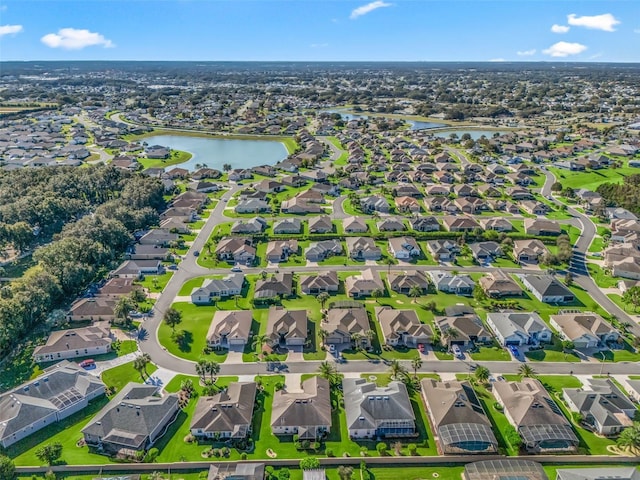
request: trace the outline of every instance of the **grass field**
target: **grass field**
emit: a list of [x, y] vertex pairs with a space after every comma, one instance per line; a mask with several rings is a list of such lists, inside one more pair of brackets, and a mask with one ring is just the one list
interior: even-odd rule
[[164, 159], [151, 159], [141, 158], [137, 161], [142, 165], [144, 169], [153, 168], [162, 168], [183, 163], [188, 161], [192, 157], [192, 153], [176, 150], [172, 150], [170, 158]]
[[592, 170], [581, 172], [572, 172], [551, 167], [548, 169], [556, 176], [557, 180], [565, 187], [570, 187], [574, 189], [582, 188], [595, 191], [598, 186], [603, 183], [622, 183], [625, 177], [634, 174], [640, 173], [640, 169], [632, 167], [625, 167], [613, 169], [609, 168], [600, 170]]

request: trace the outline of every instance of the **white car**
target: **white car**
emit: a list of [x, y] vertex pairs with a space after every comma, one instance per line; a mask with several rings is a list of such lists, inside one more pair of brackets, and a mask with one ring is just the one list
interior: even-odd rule
[[335, 344], [331, 344], [330, 343], [329, 348], [330, 353], [335, 354], [336, 350], [336, 348]]
[[241, 273], [242, 271], [241, 267], [239, 265], [235, 265], [235, 266], [231, 268], [231, 272], [237, 273]]
[[461, 350], [459, 346], [457, 345], [453, 345], [452, 347], [452, 351], [455, 357], [460, 358], [462, 358], [463, 355]]

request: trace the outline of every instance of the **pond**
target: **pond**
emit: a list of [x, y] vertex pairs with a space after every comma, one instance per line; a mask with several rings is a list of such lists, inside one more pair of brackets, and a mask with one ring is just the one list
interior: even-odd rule
[[[410, 125], [410, 130], [419, 130], [437, 128], [446, 126], [446, 124], [430, 122], [410, 120], [411, 119], [402, 118], [406, 123]], [[349, 113], [338, 110], [326, 110], [325, 113], [335, 113], [339, 114], [344, 121], [348, 121], [362, 119], [367, 119], [370, 117], [368, 115], [362, 114]]]
[[144, 141], [149, 145], [159, 145], [191, 153], [192, 158], [178, 166], [192, 171], [197, 170], [196, 165], [204, 164], [209, 168], [223, 170], [223, 165], [228, 163], [234, 168], [249, 168], [263, 164], [273, 165], [287, 157], [288, 152], [284, 144], [278, 141], [210, 138], [198, 137], [179, 135], [158, 135], [145, 138]]
[[500, 135], [506, 132], [503, 132], [494, 130], [472, 129], [465, 129], [444, 129], [431, 132], [434, 136], [446, 138], [449, 138], [450, 135], [454, 133], [460, 138], [465, 134], [469, 134], [473, 140], [477, 140], [483, 136], [489, 139], [493, 137], [496, 133]]

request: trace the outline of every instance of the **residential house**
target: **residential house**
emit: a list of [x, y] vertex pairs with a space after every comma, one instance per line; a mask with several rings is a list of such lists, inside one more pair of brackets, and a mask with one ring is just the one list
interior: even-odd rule
[[50, 334], [45, 344], [36, 347], [33, 353], [34, 362], [49, 362], [85, 356], [93, 356], [108, 353], [111, 349], [113, 338], [110, 329], [109, 322], [104, 321], [95, 323], [86, 327], [64, 330], [55, 331]]
[[316, 242], [312, 242], [305, 251], [305, 258], [311, 262], [319, 262], [325, 260], [330, 257], [333, 256], [341, 255], [343, 251], [342, 243], [336, 239], [327, 240]]
[[289, 297], [294, 294], [293, 283], [293, 272], [280, 272], [278, 273], [272, 274], [266, 278], [257, 280], [254, 292], [254, 298], [259, 299], [267, 299]]
[[431, 270], [428, 273], [436, 289], [436, 290], [448, 293], [453, 293], [459, 295], [468, 296], [472, 295], [475, 284], [469, 275], [463, 274], [454, 275], [452, 272], [436, 270]]
[[640, 480], [640, 470], [634, 465], [630, 466], [616, 467], [611, 466], [605, 467], [579, 468], [560, 468], [556, 470], [556, 476], [555, 480], [608, 480], [612, 479], [621, 480]]
[[415, 198], [408, 196], [403, 196], [401, 197], [396, 197], [394, 200], [396, 208], [398, 212], [407, 213], [418, 213], [422, 210], [420, 204]]
[[436, 217], [432, 216], [428, 216], [426, 217], [413, 217], [410, 221], [411, 226], [413, 230], [420, 232], [425, 232], [440, 231], [440, 225]]
[[255, 185], [255, 189], [262, 192], [269, 193], [276, 193], [284, 191], [287, 188], [283, 184], [275, 180], [268, 179], [264, 179], [256, 184]]
[[96, 296], [101, 297], [114, 297], [118, 298], [122, 296], [129, 295], [135, 290], [141, 289], [141, 285], [134, 284], [134, 279], [129, 278], [111, 277], [97, 291]]
[[509, 221], [504, 218], [498, 217], [493, 217], [489, 218], [480, 219], [480, 224], [484, 230], [493, 230], [499, 232], [509, 232], [513, 231], [513, 225]]
[[382, 332], [386, 344], [393, 346], [402, 346], [410, 348], [417, 348], [418, 344], [429, 344], [434, 336], [430, 326], [421, 322], [420, 321], [415, 310], [396, 310], [387, 306], [375, 307], [375, 315], [381, 327]]
[[456, 254], [460, 253], [460, 247], [457, 242], [446, 239], [440, 239], [434, 240], [427, 241], [427, 248], [436, 262], [450, 262], [456, 259], [455, 258]]
[[521, 287], [507, 274], [500, 270], [497, 270], [489, 273], [479, 279], [479, 285], [487, 295], [492, 298], [500, 298], [508, 296], [520, 296], [523, 292]]
[[239, 310], [223, 311], [219, 310], [215, 312], [208, 330], [207, 337], [207, 345], [212, 348], [230, 348], [234, 347], [242, 349], [249, 340], [251, 330], [252, 318], [252, 312], [248, 310]]
[[317, 234], [330, 233], [334, 231], [334, 226], [330, 217], [326, 215], [321, 215], [321, 216], [310, 218], [308, 222], [310, 234]]
[[263, 232], [267, 227], [267, 221], [261, 217], [255, 217], [248, 220], [239, 220], [234, 223], [231, 228], [231, 234], [258, 234]]
[[211, 303], [214, 298], [224, 298], [241, 294], [244, 283], [244, 274], [240, 273], [232, 273], [222, 278], [216, 279], [205, 279], [201, 287], [193, 289], [191, 293], [191, 302], [197, 305], [206, 305]]
[[539, 343], [549, 343], [552, 339], [552, 333], [546, 324], [536, 312], [491, 312], [487, 314], [487, 324], [495, 334], [500, 344], [506, 346], [510, 346], [535, 345]]
[[406, 226], [402, 220], [390, 217], [378, 221], [377, 227], [380, 232], [395, 232], [402, 231], [406, 230]]
[[402, 273], [391, 272], [387, 275], [387, 279], [390, 289], [398, 293], [408, 295], [413, 287], [418, 287], [423, 294], [427, 293], [430, 284], [429, 280], [424, 272], [415, 270], [410, 271], [406, 271]]
[[310, 295], [316, 295], [323, 292], [330, 293], [336, 293], [339, 289], [339, 279], [336, 271], [326, 271], [318, 274], [310, 275], [301, 275], [299, 282], [300, 291], [305, 294]]
[[372, 296], [374, 291], [384, 292], [384, 284], [377, 270], [366, 269], [360, 274], [346, 277], [345, 284], [345, 289], [348, 296], [355, 298], [359, 298]]
[[218, 259], [232, 263], [238, 263], [247, 265], [251, 265], [255, 261], [256, 249], [251, 243], [250, 239], [239, 237], [224, 237], [219, 242], [214, 252]]
[[351, 348], [354, 335], [358, 335], [358, 341], [363, 349], [367, 349], [371, 347], [371, 342], [369, 337], [371, 329], [365, 307], [359, 308], [354, 307], [350, 308], [330, 308], [327, 313], [326, 323], [324, 325], [324, 330], [328, 333], [324, 343], [327, 345], [335, 345], [337, 349], [347, 348]]
[[270, 306], [268, 316], [266, 333], [269, 337], [269, 340], [272, 345], [278, 345], [288, 347], [298, 346], [300, 347], [304, 346], [307, 336], [307, 310], [288, 310], [281, 306]]
[[300, 388], [276, 391], [273, 396], [273, 401], [271, 411], [271, 430], [274, 435], [297, 435], [300, 440], [318, 441], [330, 432], [331, 426], [331, 410], [330, 387], [328, 380], [318, 376], [312, 376], [301, 383]]
[[68, 321], [112, 321], [116, 318], [114, 313], [118, 298], [110, 296], [100, 296], [96, 297], [81, 298], [73, 302], [67, 315]]
[[166, 260], [169, 258], [170, 252], [168, 248], [155, 245], [141, 245], [137, 244], [132, 247], [131, 251], [127, 256], [132, 260]]
[[412, 237], [408, 237], [393, 237], [388, 239], [389, 252], [395, 258], [401, 260], [408, 261], [414, 258], [420, 257], [422, 253], [417, 241]]
[[572, 429], [571, 425], [557, 405], [538, 380], [531, 378], [524, 378], [520, 381], [504, 382], [493, 382], [493, 392], [497, 401], [503, 408], [508, 421], [515, 428], [522, 439], [524, 448], [531, 453], [555, 453], [567, 451], [575, 451], [579, 443], [578, 439]]
[[406, 387], [403, 382], [393, 381], [383, 387], [378, 387], [374, 382], [369, 382], [362, 378], [346, 378], [342, 381], [347, 427], [350, 438], [368, 438], [372, 439], [387, 438], [412, 437], [416, 435], [415, 416]]
[[481, 229], [479, 223], [473, 218], [463, 215], [458, 216], [447, 216], [443, 217], [443, 224], [446, 230], [452, 232], [471, 232], [477, 229]]
[[600, 347], [616, 341], [620, 336], [619, 332], [599, 315], [591, 312], [581, 312], [579, 313], [562, 313], [550, 316], [550, 322], [551, 326], [558, 330], [559, 334], [563, 339], [571, 341], [577, 349], [587, 349]]
[[165, 270], [161, 260], [126, 260], [117, 268], [111, 272], [111, 275], [116, 277], [137, 279], [141, 278], [146, 274], [160, 274]]
[[273, 234], [297, 234], [301, 233], [302, 228], [302, 224], [300, 219], [296, 218], [285, 218], [280, 220], [276, 220], [273, 225]]
[[473, 258], [480, 264], [493, 262], [498, 257], [503, 256], [501, 245], [494, 241], [486, 241], [482, 242], [476, 242], [469, 245]]
[[139, 237], [138, 243], [142, 245], [155, 245], [160, 246], [167, 247], [171, 244], [179, 240], [179, 235], [166, 229], [158, 228], [156, 229], [151, 229], [140, 238]]
[[488, 330], [486, 329], [477, 315], [473, 314], [471, 315], [435, 317], [435, 325], [441, 333], [441, 343], [448, 347], [455, 345], [466, 347], [472, 346], [478, 343], [491, 343], [492, 337]]
[[360, 207], [364, 213], [380, 212], [381, 213], [389, 213], [390, 209], [390, 206], [386, 198], [381, 196], [369, 196], [360, 198]]
[[265, 256], [269, 263], [274, 263], [285, 262], [293, 255], [297, 255], [298, 251], [298, 241], [295, 239], [288, 239], [290, 240], [271, 241], [267, 244]]
[[317, 203], [313, 203], [298, 197], [293, 198], [288, 200], [282, 201], [280, 209], [282, 213], [297, 214], [319, 214], [324, 213], [324, 209], [319, 205]]
[[240, 200], [237, 204], [234, 209], [235, 213], [241, 214], [252, 213], [264, 213], [271, 212], [271, 208], [267, 201], [255, 198], [247, 198], [249, 199]]
[[353, 216], [346, 218], [342, 221], [343, 228], [345, 233], [364, 233], [368, 231], [368, 226], [363, 218]]
[[251, 425], [253, 417], [253, 409], [255, 405], [257, 386], [255, 382], [233, 382], [221, 392], [209, 397], [199, 396], [191, 421], [190, 430], [192, 435], [197, 438], [214, 439], [230, 439], [237, 440], [247, 438], [251, 433]]
[[100, 451], [109, 454], [116, 454], [122, 452], [128, 455], [134, 455], [136, 451], [145, 451], [152, 447], [155, 443], [166, 431], [169, 424], [174, 421], [179, 410], [179, 398], [177, 394], [166, 394], [162, 396], [157, 396], [159, 387], [154, 385], [146, 385], [130, 382], [81, 430], [86, 444], [95, 447]]
[[84, 409], [94, 399], [105, 393], [105, 386], [99, 377], [92, 375], [75, 363], [64, 360], [44, 370], [41, 375], [12, 389], [0, 394], [0, 446], [6, 448], [44, 428], [60, 421]]
[[579, 413], [582, 419], [582, 424], [599, 435], [609, 436], [618, 434], [624, 429], [633, 425], [633, 420], [637, 412], [636, 406], [610, 378], [603, 379], [587, 378], [582, 388], [563, 388], [563, 398], [572, 412]]
[[553, 276], [545, 274], [522, 274], [518, 276], [526, 288], [539, 300], [545, 303], [568, 304], [575, 302], [575, 295], [563, 284]]
[[556, 236], [562, 234], [561, 226], [557, 222], [545, 219], [525, 218], [524, 221], [524, 225], [525, 233], [529, 235], [544, 236]]
[[539, 239], [524, 239], [520, 240], [514, 240], [513, 255], [517, 263], [538, 263], [548, 252], [548, 250], [544, 244]]
[[345, 239], [349, 256], [354, 260], [362, 261], [369, 260], [379, 260], [382, 256], [382, 252], [373, 239], [369, 237], [346, 237]]
[[443, 382], [424, 377], [421, 381], [421, 392], [432, 428], [438, 443], [440, 452], [444, 454], [473, 454], [498, 453], [498, 442], [492, 430], [492, 425], [483, 407], [470, 383], [466, 381], [449, 381]]

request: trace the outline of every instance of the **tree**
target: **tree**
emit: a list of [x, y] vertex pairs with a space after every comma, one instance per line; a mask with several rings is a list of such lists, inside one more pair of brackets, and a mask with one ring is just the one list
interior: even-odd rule
[[565, 275], [565, 279], [564, 279], [567, 286], [571, 286], [573, 283], [573, 279], [574, 281], [573, 275], [571, 272], [567, 272]]
[[628, 448], [632, 452], [638, 452], [640, 449], [640, 422], [634, 422], [633, 425], [626, 428], [621, 432], [617, 440], [617, 446]]
[[324, 311], [326, 303], [330, 298], [330, 297], [329, 293], [325, 292], [321, 292], [316, 296], [316, 300], [320, 303], [322, 311], [323, 309]]
[[562, 340], [561, 343], [562, 350], [564, 354], [565, 359], [566, 359], [567, 353], [571, 351], [575, 348], [575, 346], [573, 342], [569, 340]]
[[422, 368], [423, 363], [421, 357], [417, 357], [412, 360], [411, 364], [412, 368], [414, 371], [414, 378], [417, 379], [417, 371], [421, 368]]
[[324, 378], [329, 381], [332, 385], [336, 384], [339, 378], [337, 370], [334, 365], [327, 361], [320, 362], [318, 369], [318, 373], [320, 377]]
[[9, 480], [13, 480], [17, 477], [14, 462], [8, 457], [4, 455], [0, 455], [0, 478], [4, 480], [4, 479]]
[[139, 288], [136, 288], [131, 292], [130, 297], [131, 300], [136, 306], [145, 301], [147, 297], [146, 296], [143, 290]]
[[129, 297], [124, 296], [119, 299], [114, 308], [114, 315], [116, 322], [120, 320], [124, 323], [128, 323], [129, 319], [130, 312], [135, 308], [133, 303]]
[[376, 444], [376, 449], [381, 456], [385, 454], [388, 448], [387, 444], [384, 442], [380, 442]]
[[191, 379], [187, 378], [182, 381], [180, 386], [180, 390], [184, 392], [188, 397], [191, 397], [194, 391], [195, 391], [193, 382]]
[[238, 302], [241, 297], [242, 299], [241, 295], [234, 295], [233, 298], [234, 299], [236, 308], [238, 308]]
[[476, 285], [473, 290], [473, 295], [474, 299], [478, 302], [482, 302], [486, 300], [487, 296], [485, 291], [480, 285]]
[[391, 361], [389, 368], [389, 373], [392, 380], [397, 380], [406, 376], [406, 369], [399, 361], [395, 359]]
[[329, 335], [329, 333], [328, 331], [324, 329], [320, 329], [318, 333], [319, 336], [323, 345], [325, 344], [326, 340]]
[[139, 373], [143, 381], [145, 380], [145, 377], [147, 366], [150, 361], [150, 357], [146, 353], [138, 356], [134, 359], [133, 366], [135, 370]]
[[206, 373], [207, 373], [206, 368], [207, 359], [199, 359], [195, 366], [195, 370], [197, 375], [200, 377], [200, 382], [204, 384]]
[[536, 375], [536, 371], [528, 364], [525, 363], [519, 366], [518, 372], [521, 376], [522, 377], [535, 377]]
[[481, 383], [486, 383], [488, 380], [490, 376], [490, 372], [488, 368], [484, 366], [478, 366], [474, 373], [474, 379]]
[[301, 459], [299, 465], [301, 470], [314, 470], [320, 468], [320, 461], [315, 457], [308, 457]]
[[62, 444], [60, 442], [56, 442], [52, 444], [47, 444], [43, 446], [36, 450], [35, 454], [38, 459], [43, 462], [48, 466], [53, 465], [61, 456], [63, 448]]
[[626, 304], [624, 305], [631, 303], [634, 307], [634, 312], [640, 304], [640, 286], [634, 286], [627, 289], [622, 296], [622, 301]]
[[264, 345], [269, 343], [270, 342], [270, 338], [268, 335], [264, 334], [254, 335], [251, 346], [253, 350], [258, 350], [261, 354], [263, 351], [263, 347]]
[[205, 366], [205, 370], [208, 375], [209, 373], [210, 380], [213, 384], [214, 382], [214, 377], [219, 374], [220, 370], [220, 364], [212, 360], [207, 360]]
[[453, 327], [447, 327], [443, 329], [441, 334], [443, 339], [445, 339], [448, 345], [450, 341], [460, 336], [460, 332], [458, 332], [458, 330]]
[[412, 299], [412, 303], [416, 303], [416, 298], [422, 295], [422, 289], [417, 285], [415, 285], [411, 287], [409, 291], [409, 295]]
[[231, 170], [232, 168], [231, 164], [227, 163], [224, 163], [223, 166], [223, 171], [227, 172]]
[[182, 319], [182, 313], [179, 311], [171, 307], [166, 311], [164, 315], [163, 320], [172, 330], [172, 336], [175, 335], [175, 327], [181, 323]]
[[375, 300], [376, 298], [376, 303], [379, 303], [379, 298], [383, 296], [383, 291], [380, 289], [376, 289], [372, 291], [371, 295]]
[[340, 465], [337, 470], [340, 480], [351, 480], [353, 474], [354, 468], [350, 466], [344, 466]]
[[385, 257], [384, 259], [384, 263], [387, 265], [388, 269], [388, 274], [390, 273], [390, 269], [392, 265], [394, 265], [395, 262], [394, 261], [391, 257]]

